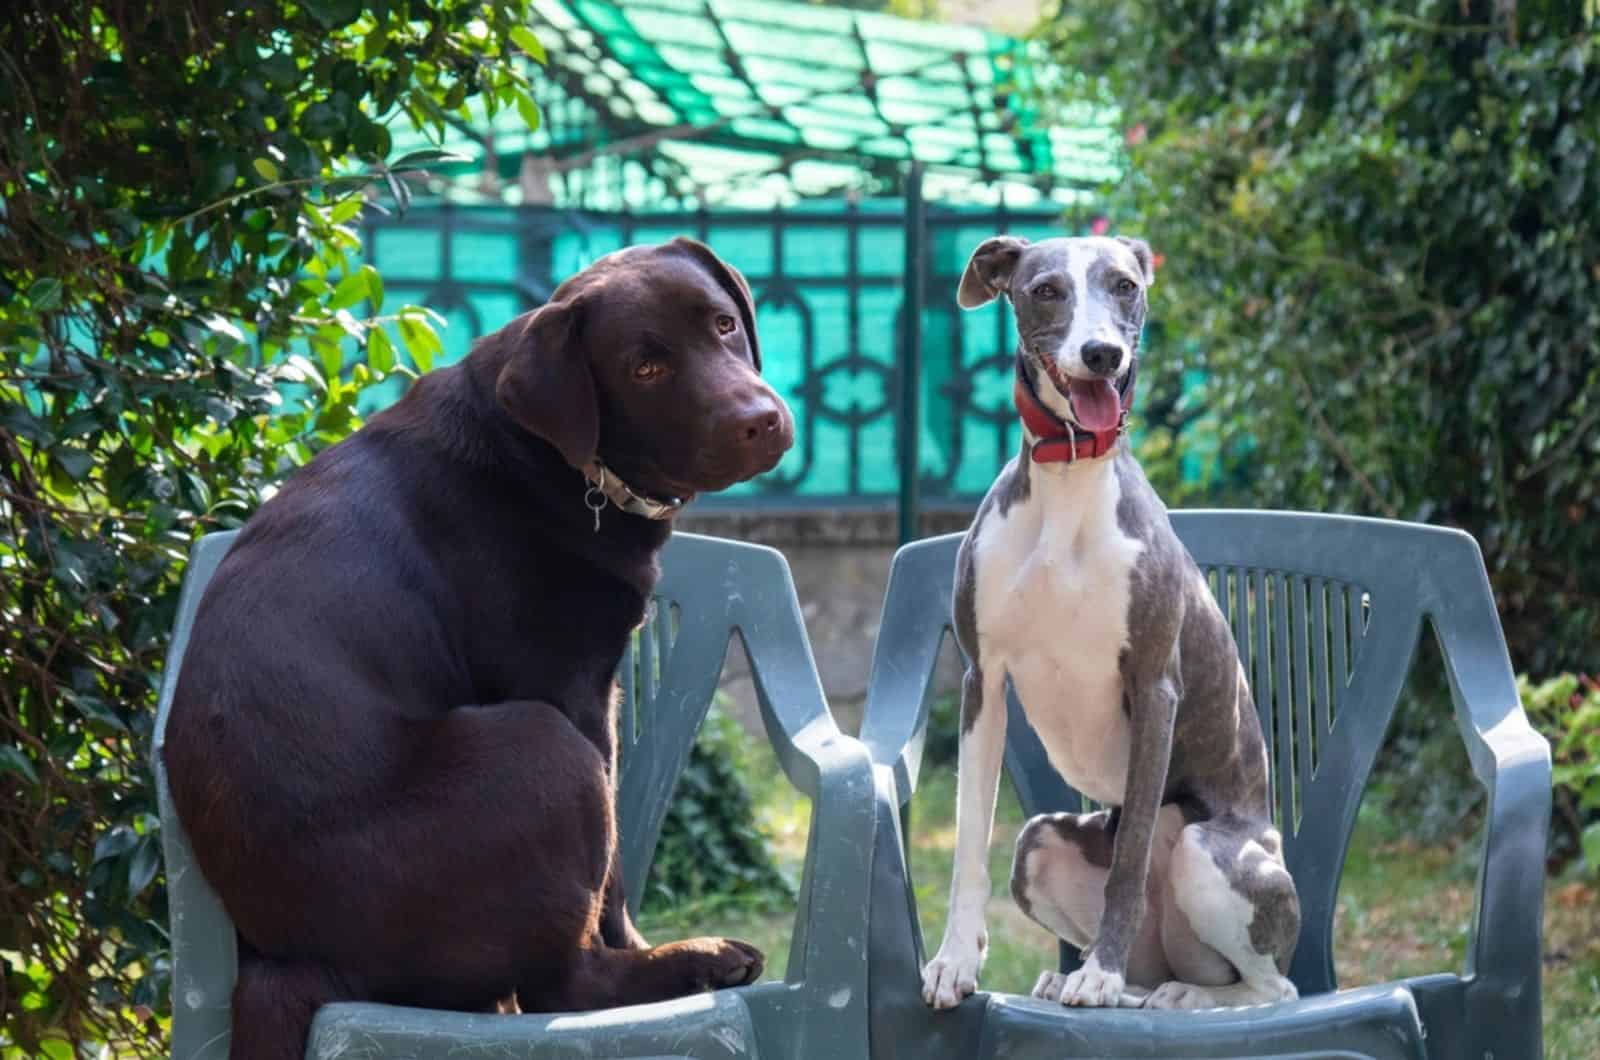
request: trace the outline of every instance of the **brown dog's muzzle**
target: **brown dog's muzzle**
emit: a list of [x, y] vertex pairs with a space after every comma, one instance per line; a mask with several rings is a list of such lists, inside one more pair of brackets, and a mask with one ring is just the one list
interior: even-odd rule
[[721, 488], [766, 472], [775, 467], [794, 442], [794, 419], [786, 404], [767, 384], [757, 378], [748, 384], [739, 386], [723, 400], [716, 403], [723, 411], [714, 418], [701, 438], [699, 463], [708, 479], [719, 483], [714, 488]]
[[727, 433], [728, 443], [752, 465], [758, 465], [757, 473], [770, 470], [793, 444], [794, 428], [792, 415], [783, 401], [769, 388], [763, 387], [764, 393], [735, 407]]

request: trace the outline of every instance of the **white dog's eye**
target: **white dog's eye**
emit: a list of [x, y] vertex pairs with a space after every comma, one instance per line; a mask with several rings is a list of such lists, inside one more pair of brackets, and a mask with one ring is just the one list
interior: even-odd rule
[[1043, 283], [1034, 288], [1032, 292], [1033, 296], [1037, 299], [1044, 300], [1052, 300], [1058, 297], [1059, 293], [1056, 287], [1049, 283]]
[[1133, 295], [1138, 289], [1138, 285], [1126, 276], [1118, 280], [1114, 287], [1115, 291], [1118, 295], [1125, 296]]

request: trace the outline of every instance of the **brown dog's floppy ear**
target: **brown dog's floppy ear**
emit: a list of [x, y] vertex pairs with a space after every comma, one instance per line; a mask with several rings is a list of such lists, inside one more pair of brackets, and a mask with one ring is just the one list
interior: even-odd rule
[[518, 334], [511, 327], [513, 349], [496, 382], [496, 400], [517, 424], [554, 445], [570, 465], [581, 471], [594, 461], [599, 441], [598, 401], [587, 352], [578, 338], [583, 304], [578, 297], [548, 304], [535, 312]]
[[1142, 278], [1147, 285], [1153, 283], [1155, 277], [1154, 258], [1152, 251], [1148, 243], [1140, 239], [1117, 235], [1116, 239], [1130, 249], [1139, 263], [1142, 273]]
[[1028, 244], [1027, 239], [1011, 236], [997, 236], [986, 240], [976, 248], [968, 262], [958, 288], [958, 304], [965, 309], [975, 308], [990, 301], [1007, 288], [1022, 251]]
[[758, 335], [755, 326], [755, 304], [750, 287], [740, 272], [734, 267], [721, 259], [706, 245], [690, 238], [680, 236], [672, 240], [672, 244], [686, 251], [704, 266], [738, 306], [742, 322], [749, 344], [755, 368], [759, 372], [762, 366]]

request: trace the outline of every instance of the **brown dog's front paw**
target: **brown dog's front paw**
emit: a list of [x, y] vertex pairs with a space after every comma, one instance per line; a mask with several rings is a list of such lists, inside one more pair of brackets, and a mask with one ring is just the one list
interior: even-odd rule
[[763, 972], [765, 964], [764, 953], [745, 942], [731, 939], [718, 939], [719, 948], [716, 957], [716, 970], [713, 976], [712, 988], [742, 986], [756, 981]]
[[745, 942], [723, 938], [701, 938], [693, 943], [700, 959], [695, 962], [695, 988], [699, 990], [712, 990], [745, 985], [758, 980], [764, 968], [765, 959], [761, 951]]

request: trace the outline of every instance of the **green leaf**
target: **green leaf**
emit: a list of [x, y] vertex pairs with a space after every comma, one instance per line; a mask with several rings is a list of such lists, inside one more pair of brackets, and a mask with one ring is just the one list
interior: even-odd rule
[[361, 13], [363, 0], [301, 0], [304, 7], [325, 29], [338, 29], [354, 21]]
[[431, 371], [436, 355], [442, 352], [442, 345], [431, 325], [422, 317], [415, 315], [402, 315], [399, 320], [399, 327], [402, 340], [413, 362], [419, 370], [424, 372]]
[[399, 180], [393, 171], [386, 171], [383, 175], [389, 189], [395, 200], [397, 209], [403, 215], [411, 202], [411, 193], [404, 181]]
[[365, 336], [363, 327], [347, 309], [342, 308], [336, 311], [334, 318], [339, 327], [343, 329], [346, 334], [360, 342], [364, 341]]
[[245, 337], [242, 331], [232, 322], [217, 314], [211, 314], [201, 319], [208, 329], [241, 344], [245, 342]]
[[329, 220], [335, 224], [341, 224], [358, 216], [365, 205], [363, 196], [358, 193], [350, 195], [334, 204], [329, 213]]
[[327, 140], [342, 132], [346, 124], [343, 118], [331, 105], [320, 101], [307, 106], [300, 116], [300, 128], [305, 135], [315, 140]]
[[51, 456], [65, 474], [75, 482], [82, 482], [92, 470], [95, 462], [93, 454], [75, 446], [60, 445], [52, 451]]
[[87, 720], [99, 723], [111, 729], [123, 732], [127, 732], [127, 725], [105, 703], [96, 696], [85, 694], [79, 694], [69, 689], [61, 689], [60, 695]]
[[525, 26], [519, 25], [511, 28], [509, 35], [513, 43], [532, 59], [542, 65], [547, 64], [547, 56], [543, 46], [531, 29]]
[[354, 271], [343, 277], [336, 286], [327, 304], [330, 309], [337, 310], [347, 308], [369, 297], [369, 279], [365, 271]]
[[36, 785], [40, 781], [31, 759], [19, 748], [9, 744], [0, 745], [0, 773], [8, 772], [17, 773]]
[[410, 152], [396, 160], [387, 167], [390, 172], [405, 172], [423, 168], [433, 163], [458, 163], [471, 161], [470, 156], [441, 149], [424, 149]]
[[320, 334], [310, 341], [318, 356], [323, 372], [323, 376], [328, 382], [330, 390], [336, 390], [338, 380], [342, 372], [343, 364], [343, 352], [337, 340], [324, 337]]
[[279, 181], [279, 170], [276, 164], [267, 158], [258, 158], [253, 160], [252, 165], [257, 174], [266, 182], [273, 183]]
[[1582, 848], [1584, 860], [1594, 872], [1600, 873], [1600, 821], [1593, 821], [1585, 828], [1582, 834]]
[[139, 836], [127, 824], [118, 824], [107, 831], [97, 840], [93, 849], [93, 861], [97, 863], [117, 858], [133, 849], [139, 841]]
[[136, 896], [142, 893], [154, 879], [160, 865], [159, 851], [156, 839], [153, 835], [143, 835], [139, 840], [128, 863], [127, 876], [127, 888], [130, 896]]
[[530, 131], [534, 131], [539, 128], [542, 120], [540, 111], [536, 103], [527, 92], [520, 89], [516, 92], [515, 100], [518, 112]]
[[389, 373], [395, 365], [395, 352], [391, 341], [381, 327], [374, 326], [367, 334], [367, 362], [371, 369], [381, 376]]
[[384, 286], [381, 274], [375, 267], [369, 264], [364, 264], [359, 272], [366, 277], [368, 297], [374, 312], [381, 312], [384, 298]]
[[51, 312], [60, 306], [63, 286], [60, 280], [52, 277], [46, 277], [36, 281], [28, 288], [28, 298], [33, 304], [33, 311], [41, 313]]
[[389, 36], [386, 24], [380, 23], [373, 28], [363, 39], [362, 46], [364, 57], [369, 61], [382, 55], [388, 46]]

